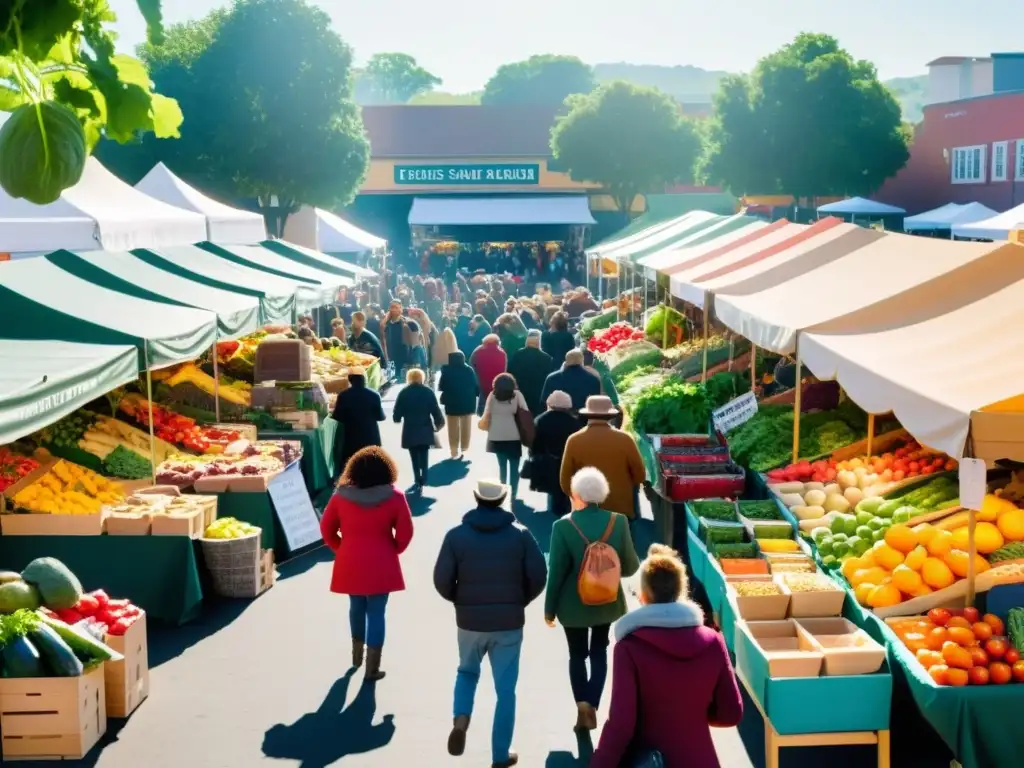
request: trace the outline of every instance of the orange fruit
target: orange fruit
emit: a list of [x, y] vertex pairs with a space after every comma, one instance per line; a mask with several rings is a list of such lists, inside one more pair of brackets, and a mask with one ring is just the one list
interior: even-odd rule
[[[969, 556], [967, 552], [959, 549], [955, 549], [947, 553], [943, 559], [946, 564], [955, 575], [960, 578], [965, 578], [968, 573]], [[975, 559], [975, 569], [976, 575], [982, 573], [991, 567], [987, 560], [977, 553]]]
[[951, 541], [953, 549], [957, 549], [967, 551], [969, 547], [969, 542], [968, 527], [965, 525], [951, 532], [952, 537]]
[[934, 557], [942, 557], [953, 548], [953, 534], [948, 531], [942, 530], [937, 530], [927, 543], [926, 547], [928, 554]]
[[997, 526], [999, 531], [1007, 541], [1020, 541], [1024, 540], [1024, 509], [1016, 509], [1003, 513], [998, 519]]
[[947, 643], [942, 650], [942, 655], [945, 662], [949, 667], [966, 670], [974, 666], [972, 656], [968, 650], [952, 643]]
[[949, 640], [960, 646], [968, 647], [976, 642], [976, 638], [971, 628], [955, 627], [947, 628], [947, 633]]
[[877, 585], [868, 582], [864, 582], [857, 585], [854, 589], [854, 595], [858, 603], [863, 606], [869, 606], [868, 597]]
[[868, 596], [868, 605], [872, 608], [877, 608], [888, 607], [900, 604], [903, 599], [899, 589], [891, 583], [881, 585], [872, 590]]
[[857, 570], [861, 570], [870, 567], [861, 563], [860, 557], [853, 556], [844, 560], [840, 569], [842, 574], [851, 585], [853, 585], [852, 577]]
[[864, 583], [869, 583], [877, 586], [881, 584], [889, 577], [889, 573], [885, 569], [878, 567], [856, 570], [850, 580], [851, 585], [855, 587]]
[[946, 629], [942, 627], [936, 627], [930, 630], [926, 637], [926, 641], [929, 649], [936, 651], [941, 651], [945, 643], [949, 639]]
[[948, 566], [941, 560], [933, 557], [929, 557], [924, 561], [921, 572], [924, 583], [936, 590], [945, 588], [953, 584], [955, 580], [955, 576]]
[[894, 524], [886, 531], [884, 539], [886, 544], [901, 553], [905, 554], [911, 552], [917, 546], [919, 541], [917, 536], [909, 526], [902, 524]]
[[922, 597], [931, 594], [934, 590], [926, 584], [922, 584], [910, 595], [913, 597]]
[[947, 685], [958, 687], [966, 686], [968, 683], [969, 677], [966, 669], [958, 668], [949, 668], [947, 671]]
[[939, 530], [930, 524], [928, 523], [923, 523], [916, 526], [912, 529], [918, 537], [918, 541], [920, 545], [926, 546]]
[[890, 572], [903, 563], [904, 559], [903, 553], [889, 545], [887, 542], [881, 541], [876, 543], [873, 549], [873, 554], [876, 564]]
[[997, 526], [989, 522], [977, 522], [975, 530], [975, 542], [977, 552], [981, 554], [989, 554], [996, 551], [1004, 545], [1005, 541], [1004, 537]]
[[925, 546], [919, 545], [906, 555], [904, 562], [905, 565], [915, 571], [920, 571], [926, 558], [929, 556]]
[[949, 685], [949, 668], [944, 664], [938, 664], [928, 668], [928, 673], [936, 684], [942, 686]]
[[970, 621], [962, 616], [953, 616], [948, 621], [946, 625], [947, 629], [957, 627], [966, 629], [970, 629], [972, 625]]
[[923, 584], [922, 577], [918, 572], [911, 569], [904, 564], [896, 567], [892, 573], [892, 584], [904, 594], [911, 595]]

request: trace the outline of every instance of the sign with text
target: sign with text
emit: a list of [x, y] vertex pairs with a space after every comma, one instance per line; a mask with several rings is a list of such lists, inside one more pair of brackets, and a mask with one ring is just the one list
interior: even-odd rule
[[400, 185], [474, 185], [478, 186], [493, 185], [539, 185], [540, 169], [539, 164], [468, 164], [464, 165], [394, 165], [394, 183]]
[[321, 541], [321, 534], [319, 520], [309, 496], [299, 462], [295, 462], [270, 482], [268, 490], [287, 542], [289, 550], [293, 552], [311, 544]]
[[987, 471], [985, 461], [980, 459], [972, 458], [962, 458], [959, 463], [959, 497], [961, 506], [970, 510], [981, 510], [983, 502], [987, 489]]
[[725, 434], [753, 417], [758, 411], [756, 396], [753, 392], [748, 392], [712, 412], [712, 419], [716, 429]]

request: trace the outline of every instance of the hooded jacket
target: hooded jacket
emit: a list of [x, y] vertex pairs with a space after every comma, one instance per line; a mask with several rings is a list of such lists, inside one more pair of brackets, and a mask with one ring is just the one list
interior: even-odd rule
[[442, 367], [438, 387], [441, 402], [448, 416], [473, 415], [477, 409], [479, 394], [479, 386], [476, 373], [466, 362], [465, 355], [458, 350], [448, 355], [448, 362]]
[[479, 632], [494, 632], [521, 629], [525, 623], [525, 607], [543, 591], [547, 572], [544, 556], [532, 534], [518, 523], [512, 513], [501, 509], [478, 507], [464, 516], [461, 524], [448, 532], [443, 542], [434, 570], [434, 585], [441, 597], [455, 605], [457, 626], [461, 629]]
[[403, 493], [391, 485], [362, 489], [341, 485], [328, 503], [321, 520], [321, 533], [325, 544], [336, 553], [330, 590], [336, 593], [362, 596], [382, 594], [404, 590], [405, 584], [398, 556], [405, 551], [414, 536], [410, 509]]
[[456, 319], [454, 331], [459, 351], [462, 351], [467, 358], [471, 355], [474, 350], [477, 343], [473, 333], [470, 331], [471, 319], [465, 315], [461, 315]]
[[683, 765], [694, 768], [720, 768], [709, 727], [733, 727], [742, 719], [743, 704], [722, 635], [703, 625], [703, 615], [699, 607], [689, 602], [647, 605], [626, 615], [616, 624], [610, 711], [597, 748], [590, 763], [591, 768], [617, 768], [630, 754], [630, 749], [659, 750], [666, 766]]
[[374, 390], [366, 386], [366, 376], [349, 374], [350, 387], [338, 395], [332, 417], [339, 425], [335, 435], [335, 471], [340, 474], [351, 456], [364, 447], [382, 445], [378, 423], [385, 420], [385, 416], [380, 395]]
[[476, 372], [481, 393], [481, 397], [485, 400], [492, 390], [494, 379], [501, 373], [506, 372], [507, 360], [507, 354], [495, 340], [489, 340], [481, 344], [473, 353], [470, 359], [470, 363]]

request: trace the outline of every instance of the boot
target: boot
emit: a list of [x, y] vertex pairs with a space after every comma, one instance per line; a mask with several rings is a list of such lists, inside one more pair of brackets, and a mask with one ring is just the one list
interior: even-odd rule
[[366, 647], [366, 666], [365, 679], [373, 681], [379, 680], [385, 677], [386, 673], [380, 669], [381, 656], [382, 650], [381, 648]]
[[509, 755], [507, 760], [501, 762], [493, 763], [491, 768], [510, 768], [518, 764], [518, 754], [513, 750], [509, 750]]
[[352, 645], [352, 667], [358, 668], [363, 664], [365, 644], [363, 640], [353, 638]]
[[448, 753], [453, 756], [460, 756], [464, 753], [466, 742], [467, 731], [470, 723], [470, 717], [466, 715], [455, 716], [453, 723], [453, 728], [449, 735], [447, 745]]
[[597, 720], [596, 711], [593, 706], [586, 702], [577, 702], [578, 711], [576, 724], [574, 730], [579, 731], [586, 731], [595, 730], [597, 726]]

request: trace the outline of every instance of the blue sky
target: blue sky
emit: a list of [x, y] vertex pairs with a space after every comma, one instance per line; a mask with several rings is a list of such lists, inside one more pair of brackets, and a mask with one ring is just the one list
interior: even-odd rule
[[[854, 55], [874, 61], [883, 77], [923, 74], [927, 61], [942, 55], [986, 55], [992, 52], [1021, 50], [1019, 0], [855, 0], [736, 0], [718, 3], [691, 0], [516, 0], [315, 0], [331, 16], [338, 32], [355, 50], [359, 62], [376, 52], [399, 51], [410, 53], [444, 81], [444, 90], [461, 91], [479, 89], [500, 64], [543, 53], [572, 54], [592, 63], [621, 61], [666, 65], [689, 64], [709, 69], [747, 70], [762, 56], [804, 30], [834, 34]], [[119, 17], [120, 47], [129, 50], [144, 38], [144, 27], [134, 0], [109, 0]], [[172, 23], [200, 17], [225, 0], [163, 0], [165, 18]]]

